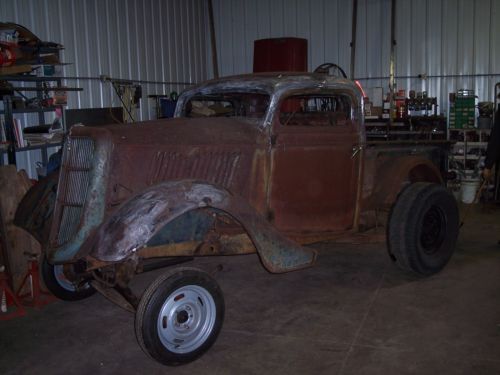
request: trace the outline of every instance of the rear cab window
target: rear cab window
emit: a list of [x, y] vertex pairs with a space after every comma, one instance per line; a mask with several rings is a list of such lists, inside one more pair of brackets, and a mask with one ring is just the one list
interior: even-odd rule
[[349, 127], [352, 123], [352, 117], [353, 109], [352, 100], [349, 95], [341, 93], [333, 93], [331, 94], [299, 94], [289, 96], [282, 100], [280, 107], [279, 121], [282, 126], [291, 127]]

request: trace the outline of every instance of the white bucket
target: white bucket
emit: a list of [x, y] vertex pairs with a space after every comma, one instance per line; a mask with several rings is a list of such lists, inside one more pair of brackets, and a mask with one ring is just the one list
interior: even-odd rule
[[461, 199], [463, 203], [469, 204], [474, 203], [475, 197], [480, 184], [479, 180], [473, 179], [475, 180], [463, 180], [461, 183]]

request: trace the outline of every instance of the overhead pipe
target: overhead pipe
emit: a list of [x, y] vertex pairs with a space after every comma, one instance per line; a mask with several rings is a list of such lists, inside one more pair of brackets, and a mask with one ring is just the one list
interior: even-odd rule
[[212, 54], [212, 61], [214, 78], [219, 78], [218, 64], [217, 55], [216, 40], [214, 22], [213, 7], [212, 0], [208, 0], [209, 25], [210, 29], [211, 50]]
[[135, 84], [144, 84], [167, 85], [185, 85], [183, 86], [195, 85], [198, 83], [194, 82], [166, 81], [159, 81], [141, 80], [131, 79], [113, 78], [105, 75], [101, 75], [97, 77], [73, 76], [51, 76], [47, 77], [25, 76], [3, 76], [1, 79], [11, 81], [25, 81], [29, 82], [34, 81], [43, 81], [66, 80], [85, 80], [98, 81], [109, 80], [120, 83]]
[[390, 39], [391, 37], [390, 56], [390, 67], [389, 71], [390, 75], [389, 80], [390, 104], [389, 127], [393, 122], [393, 116], [395, 109], [395, 103], [394, 98], [396, 86], [395, 79], [395, 48], [396, 44], [395, 35], [396, 10], [396, 0], [391, 0], [391, 32]]
[[351, 80], [354, 80], [355, 66], [356, 41], [357, 23], [357, 16], [358, 2], [357, 0], [353, 0], [352, 24], [351, 41], [350, 45], [351, 49], [350, 72], [350, 76]]
[[[433, 78], [465, 78], [488, 77], [493, 77], [500, 76], [500, 73], [482, 73], [478, 74], [451, 74], [431, 75], [421, 74], [415, 75], [399, 76], [395, 76], [395, 79], [421, 79], [423, 80]], [[391, 78], [387, 76], [380, 76], [378, 77], [356, 77], [355, 80], [383, 80]]]

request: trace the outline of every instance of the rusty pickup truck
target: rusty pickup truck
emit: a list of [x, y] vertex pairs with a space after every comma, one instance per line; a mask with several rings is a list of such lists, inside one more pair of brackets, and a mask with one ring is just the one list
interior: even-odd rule
[[[421, 275], [430, 275], [442, 269], [453, 254], [459, 227], [457, 203], [444, 186], [443, 175], [446, 166], [448, 143], [441, 141], [367, 141], [364, 126], [362, 93], [352, 81], [322, 74], [259, 74], [231, 77], [210, 81], [185, 91], [179, 98], [174, 118], [123, 125], [97, 127], [77, 126], [72, 128], [63, 147], [62, 163], [59, 174], [36, 186], [21, 205], [15, 220], [43, 243], [45, 251], [42, 271], [46, 286], [57, 296], [66, 300], [86, 298], [97, 290], [136, 314], [135, 330], [139, 344], [150, 357], [166, 365], [178, 365], [197, 359], [215, 342], [224, 318], [224, 301], [222, 291], [212, 275], [197, 268], [173, 266], [199, 257], [257, 253], [263, 266], [271, 273], [281, 273], [313, 266], [317, 253], [305, 244], [351, 236], [379, 227], [384, 229], [390, 259], [404, 270]], [[171, 268], [151, 284], [139, 299], [129, 288], [130, 280], [138, 273], [159, 265]]]

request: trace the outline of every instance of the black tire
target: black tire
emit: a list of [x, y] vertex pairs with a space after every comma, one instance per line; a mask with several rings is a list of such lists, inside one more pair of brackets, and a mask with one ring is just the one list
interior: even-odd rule
[[213, 278], [205, 272], [194, 268], [185, 268], [174, 269], [160, 276], [147, 288], [142, 297], [136, 313], [135, 324], [136, 337], [143, 351], [155, 360], [165, 365], [174, 366], [190, 362], [198, 358], [206, 352], [215, 342], [223, 324], [225, 308], [223, 295], [221, 289]]
[[56, 196], [59, 174], [57, 171], [42, 179], [28, 190], [17, 207], [14, 219], [14, 224], [24, 229], [29, 233], [41, 244], [43, 249], [47, 246], [51, 227]]
[[403, 270], [426, 276], [439, 272], [448, 262], [454, 251], [459, 229], [459, 213], [456, 201], [452, 194], [444, 187], [438, 184], [419, 182], [411, 185], [402, 191], [394, 205], [390, 215], [387, 230], [387, 245], [390, 256]]
[[72, 271], [73, 264], [61, 265], [52, 265], [44, 257], [41, 264], [41, 274], [46, 287], [53, 295], [62, 300], [69, 301], [75, 301], [87, 298], [94, 294], [96, 291], [91, 285], [89, 281], [79, 284], [74, 283], [70, 278], [68, 271]]

